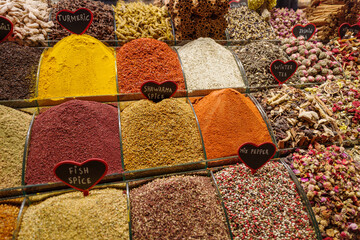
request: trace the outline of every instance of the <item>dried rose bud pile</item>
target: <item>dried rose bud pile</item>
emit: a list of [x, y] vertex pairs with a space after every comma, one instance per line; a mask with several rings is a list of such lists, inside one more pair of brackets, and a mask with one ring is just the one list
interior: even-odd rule
[[270, 22], [273, 28], [277, 38], [283, 39], [284, 38], [289, 38], [293, 36], [292, 33], [292, 29], [295, 25], [299, 24], [304, 25], [308, 24], [308, 20], [307, 22], [305, 11], [304, 13], [303, 10], [299, 9], [295, 11], [293, 9], [283, 8], [274, 8], [271, 12], [271, 17]]
[[301, 90], [284, 85], [280, 88], [267, 90], [262, 92], [258, 92], [253, 94], [265, 111], [268, 117], [275, 134], [279, 149], [306, 146], [316, 141], [321, 143], [334, 142], [339, 139], [338, 128], [334, 119], [326, 112], [321, 108], [321, 103], [314, 96], [307, 94]]
[[301, 36], [297, 39], [293, 38], [289, 39], [283, 39], [281, 48], [288, 54], [291, 60], [295, 60], [299, 66], [297, 71], [300, 77], [300, 81], [303, 83], [320, 82], [327, 80], [332, 80], [343, 77], [343, 72], [341, 67], [339, 63], [333, 59], [331, 51], [322, 51], [323, 45], [320, 41], [316, 43], [305, 41]]
[[252, 175], [250, 170], [244, 164], [228, 167], [214, 174], [226, 208], [230, 219], [231, 229], [235, 239], [316, 239], [306, 211], [304, 210], [299, 194], [297, 193], [295, 184], [290, 178], [288, 173], [284, 166], [278, 162], [269, 162], [262, 168]]
[[322, 101], [326, 105], [327, 111], [331, 117], [335, 119], [340, 130], [342, 139], [344, 140], [346, 145], [351, 145], [355, 142], [359, 140], [360, 134], [360, 87], [359, 80], [345, 80], [341, 79], [336, 81], [328, 81], [319, 86], [311, 88], [306, 88], [305, 90], [312, 93]]
[[344, 148], [335, 146], [325, 147], [316, 143], [315, 148], [310, 145], [308, 150], [301, 150], [288, 158], [293, 161], [290, 166], [301, 182], [316, 215], [320, 230], [324, 239], [359, 239], [360, 233], [360, 169], [356, 167], [354, 163], [344, 151]]

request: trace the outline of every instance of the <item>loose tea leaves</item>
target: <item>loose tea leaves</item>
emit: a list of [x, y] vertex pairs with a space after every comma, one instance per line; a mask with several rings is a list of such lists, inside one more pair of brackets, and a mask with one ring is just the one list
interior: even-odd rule
[[174, 176], [169, 178], [157, 179], [147, 184], [130, 191], [130, 196], [132, 231], [134, 240], [143, 239], [199, 239], [216, 240], [229, 239], [229, 235], [225, 221], [225, 216], [219, 202], [215, 187], [209, 177], [199, 176]]

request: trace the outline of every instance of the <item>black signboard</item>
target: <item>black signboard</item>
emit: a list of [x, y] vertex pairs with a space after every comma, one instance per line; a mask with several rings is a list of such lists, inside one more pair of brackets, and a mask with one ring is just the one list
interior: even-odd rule
[[144, 96], [148, 99], [156, 103], [157, 103], [166, 98], [170, 98], [171, 97], [176, 93], [177, 89], [178, 88], [176, 83], [172, 81], [166, 81], [160, 84], [156, 82], [152, 81], [148, 81], [144, 83], [143, 83], [141, 87], [141, 91]]
[[88, 196], [88, 190], [98, 183], [105, 175], [107, 173], [108, 167], [107, 163], [101, 159], [89, 159], [82, 163], [78, 163], [73, 161], [63, 161], [57, 164], [54, 168], [54, 173], [56, 177], [67, 185], [80, 191], [84, 192], [84, 196]]
[[229, 2], [230, 9], [231, 8], [236, 8], [244, 6], [246, 6], [247, 8], [248, 4], [248, 0], [233, 0]]
[[12, 22], [8, 19], [4, 17], [0, 16], [0, 42], [4, 41], [8, 37], [12, 34], [13, 30], [13, 26]]
[[353, 33], [355, 38], [359, 33], [360, 31], [360, 26], [359, 24], [351, 25], [348, 23], [344, 23], [339, 27], [338, 34], [339, 32], [339, 37], [342, 39], [345, 35], [347, 31], [349, 31]]
[[84, 8], [80, 8], [74, 12], [65, 9], [58, 12], [56, 16], [56, 19], [60, 25], [72, 33], [81, 35], [82, 34], [86, 32], [86, 31], [90, 26], [93, 20], [93, 16], [92, 12], [88, 9]]
[[270, 70], [275, 79], [280, 83], [278, 84], [282, 84], [285, 82], [296, 72], [297, 68], [297, 64], [294, 60], [290, 60], [286, 62], [286, 63], [281, 60], [276, 60], [272, 62], [270, 66]]
[[304, 40], [308, 40], [315, 34], [316, 30], [316, 26], [312, 23], [310, 23], [304, 26], [302, 25], [295, 25], [292, 30], [292, 34], [297, 38], [301, 36], [302, 36], [306, 39]]
[[252, 174], [253, 174], [259, 169], [263, 166], [275, 155], [276, 151], [276, 146], [272, 143], [267, 142], [260, 145], [259, 146], [253, 143], [246, 143], [240, 146], [238, 150], [238, 154], [240, 159], [245, 165], [251, 169]]

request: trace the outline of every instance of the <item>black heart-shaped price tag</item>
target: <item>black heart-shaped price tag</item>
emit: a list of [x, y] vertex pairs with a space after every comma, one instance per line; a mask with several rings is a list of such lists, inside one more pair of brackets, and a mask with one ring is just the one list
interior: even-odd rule
[[104, 160], [95, 158], [87, 160], [82, 163], [78, 163], [73, 161], [63, 161], [57, 164], [54, 168], [54, 173], [56, 177], [67, 185], [73, 188], [84, 192], [84, 196], [87, 196], [90, 188], [97, 184], [107, 173], [108, 167], [107, 163]]
[[86, 32], [86, 31], [90, 26], [93, 20], [93, 16], [92, 12], [88, 9], [84, 8], [80, 8], [75, 11], [75, 12], [68, 10], [65, 9], [58, 12], [56, 16], [56, 19], [61, 26], [70, 32], [74, 34], [78, 34], [80, 35]]
[[236, 8], [244, 6], [246, 6], [247, 8], [248, 4], [248, 0], [233, 0], [229, 2], [229, 7], [232, 8]]
[[4, 17], [0, 16], [0, 42], [4, 41], [5, 40], [12, 34], [13, 30], [13, 26], [12, 22], [8, 19]]
[[276, 147], [273, 143], [267, 142], [260, 145], [257, 145], [253, 143], [246, 143], [240, 146], [238, 150], [238, 154], [240, 159], [247, 167], [251, 169], [252, 174], [253, 174], [259, 169], [262, 167], [275, 155], [276, 151]]
[[302, 25], [295, 25], [292, 29], [292, 34], [297, 38], [301, 36], [303, 36], [305, 40], [308, 40], [315, 34], [316, 30], [316, 26], [312, 23], [310, 23], [304, 26]]
[[173, 96], [176, 92], [178, 87], [176, 83], [172, 81], [166, 81], [160, 84], [156, 82], [152, 81], [148, 81], [144, 83], [143, 83], [141, 87], [141, 93], [148, 99], [156, 103], [157, 103], [166, 98], [169, 98]]
[[276, 60], [272, 62], [270, 66], [270, 70], [275, 79], [280, 83], [278, 84], [282, 84], [285, 82], [296, 72], [297, 68], [297, 64], [294, 60], [290, 60], [286, 62], [286, 63], [281, 60]]
[[354, 36], [357, 36], [359, 34], [360, 30], [360, 26], [359, 24], [351, 25], [348, 23], [344, 23], [339, 27], [338, 34], [339, 32], [339, 37], [342, 39], [345, 35], [347, 31], [350, 31], [354, 33]]

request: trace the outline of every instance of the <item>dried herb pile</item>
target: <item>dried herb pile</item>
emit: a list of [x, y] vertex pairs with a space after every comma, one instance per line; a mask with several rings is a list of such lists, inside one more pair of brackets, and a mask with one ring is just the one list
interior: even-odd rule
[[202, 239], [215, 240], [230, 239], [225, 220], [225, 216], [217, 195], [216, 190], [210, 178], [202, 176], [175, 176], [167, 178], [158, 179], [130, 191], [131, 216], [133, 240], [144, 239]]
[[176, 40], [192, 40], [201, 37], [209, 37], [215, 39], [225, 39], [226, 21], [224, 17], [228, 10], [229, 5], [227, 0], [217, 0], [215, 1], [211, 0], [170, 0], [167, 4], [168, 10], [173, 20], [175, 26]]
[[19, 211], [19, 207], [7, 204], [0, 204], [0, 239], [5, 240], [9, 240], [13, 239], [13, 231], [14, 233], [16, 227], [16, 223]]
[[52, 197], [40, 202], [31, 204], [26, 210], [23, 216], [18, 237], [19, 240], [26, 240], [69, 239], [112, 239], [129, 240], [129, 235], [127, 205], [126, 195], [121, 190], [108, 188], [101, 190], [91, 190], [89, 195], [84, 198], [83, 193], [78, 191], [64, 194]]
[[121, 113], [121, 122], [122, 138], [124, 162], [126, 170], [133, 170], [180, 164], [182, 163], [195, 162], [205, 159], [204, 157], [200, 135], [193, 111], [188, 103], [183, 99], [165, 99], [158, 103], [154, 103], [148, 100], [141, 100], [133, 103], [125, 108]]
[[214, 174], [229, 217], [231, 229], [235, 239], [305, 239], [315, 239], [314, 230], [310, 224], [308, 215], [302, 204], [301, 199], [296, 190], [295, 184], [290, 178], [288, 172], [282, 164], [277, 162], [269, 162], [255, 174], [253, 176], [249, 170], [244, 164], [228, 167]]
[[329, 142], [334, 142], [340, 139], [339, 132], [335, 119], [330, 117], [329, 113], [325, 112], [321, 107], [322, 103], [315, 97], [305, 93], [301, 90], [283, 85], [281, 88], [273, 89], [261, 92], [254, 93], [254, 95], [262, 106], [268, 117], [275, 134], [279, 148], [292, 148], [306, 146], [314, 142], [324, 143]]
[[227, 24], [227, 28], [229, 35], [230, 40], [254, 40], [271, 39], [275, 39], [275, 34], [272, 29], [270, 24], [263, 19], [256, 11], [252, 10], [247, 7], [240, 7], [238, 8], [233, 8], [229, 9], [229, 13], [226, 16]]
[[[267, 87], [273, 85], [277, 85], [278, 83], [275, 79], [271, 73], [270, 68], [271, 63], [279, 58], [285, 62], [288, 61], [288, 57], [284, 51], [277, 45], [268, 41], [255, 41], [242, 46], [234, 47], [234, 51], [244, 67], [247, 79], [249, 86], [254, 88], [259, 87]], [[291, 78], [287, 81], [295, 82], [297, 78], [296, 75]]]
[[35, 97], [34, 96], [37, 72], [40, 57], [42, 50], [38, 48], [33, 48], [25, 46], [22, 46], [12, 42], [5, 42], [0, 45], [0, 49], [1, 53], [0, 58], [0, 100], [4, 100], [27, 99]]
[[348, 156], [342, 147], [332, 146], [327, 147], [317, 144], [313, 147], [310, 145], [308, 150], [301, 150], [288, 157], [288, 161], [294, 172], [297, 176], [307, 194], [314, 212], [316, 216], [323, 239], [359, 239], [360, 233], [360, 200], [360, 170]]

